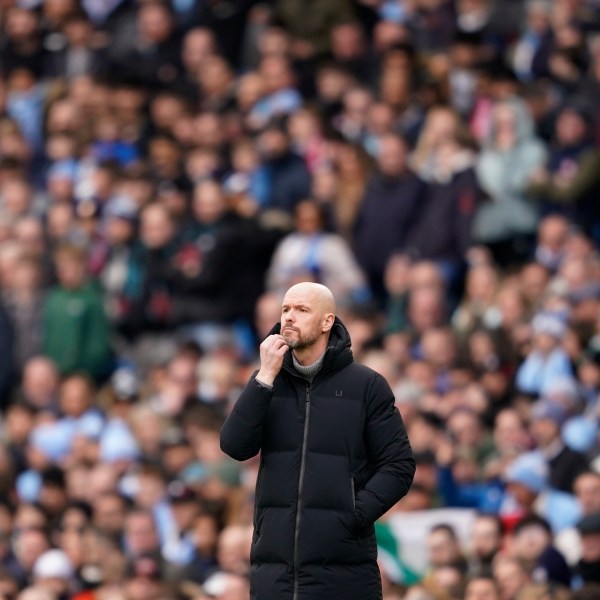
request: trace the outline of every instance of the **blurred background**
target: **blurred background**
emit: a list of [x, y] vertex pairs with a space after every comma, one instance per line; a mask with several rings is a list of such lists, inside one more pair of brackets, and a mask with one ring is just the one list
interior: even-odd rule
[[247, 600], [257, 458], [238, 465], [219, 451], [219, 428], [257, 364], [257, 346], [279, 319], [281, 295], [296, 281], [318, 281], [330, 287], [353, 340], [354, 357], [388, 378], [419, 463], [413, 488], [376, 526], [385, 600], [598, 600], [600, 596], [600, 199], [600, 3], [596, 0], [0, 0], [0, 598], [4, 600]]

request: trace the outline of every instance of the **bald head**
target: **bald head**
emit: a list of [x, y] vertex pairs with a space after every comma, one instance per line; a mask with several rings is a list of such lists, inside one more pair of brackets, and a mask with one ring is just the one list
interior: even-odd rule
[[316, 310], [318, 306], [324, 313], [331, 313], [335, 314], [336, 307], [333, 295], [327, 287], [321, 284], [312, 282], [301, 282], [288, 289], [284, 299], [290, 297], [301, 297], [309, 300]]

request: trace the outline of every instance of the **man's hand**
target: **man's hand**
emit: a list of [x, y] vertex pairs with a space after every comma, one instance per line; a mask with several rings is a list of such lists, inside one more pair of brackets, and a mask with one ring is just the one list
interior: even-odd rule
[[288, 349], [288, 346], [284, 338], [280, 335], [275, 334], [267, 337], [260, 346], [260, 369], [255, 378], [262, 383], [271, 386], [282, 367], [284, 356]]

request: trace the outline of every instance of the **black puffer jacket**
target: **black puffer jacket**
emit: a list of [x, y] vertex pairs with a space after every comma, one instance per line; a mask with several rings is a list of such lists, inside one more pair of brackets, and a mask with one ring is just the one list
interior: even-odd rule
[[221, 431], [221, 448], [236, 460], [245, 460], [262, 451], [256, 490], [255, 527], [252, 548], [251, 599], [256, 600], [378, 600], [382, 597], [373, 522], [408, 492], [414, 474], [415, 462], [400, 414], [394, 406], [394, 397], [385, 379], [371, 369], [353, 362], [349, 334], [341, 322], [336, 318], [321, 370], [310, 385], [294, 368], [290, 354], [286, 354], [282, 371], [276, 379], [272, 391], [251, 380], [241, 395]]

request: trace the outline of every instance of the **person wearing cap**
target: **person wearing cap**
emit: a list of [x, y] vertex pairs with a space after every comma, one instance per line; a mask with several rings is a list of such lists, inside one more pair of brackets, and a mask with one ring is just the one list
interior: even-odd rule
[[575, 570], [577, 575], [585, 584], [590, 583], [600, 583], [600, 511], [587, 515], [577, 523], [577, 529], [581, 537], [581, 558], [578, 563]]
[[570, 494], [551, 488], [548, 484], [548, 465], [542, 453], [537, 450], [520, 455], [509, 465], [504, 474], [504, 480], [506, 488], [499, 507], [499, 515], [506, 530], [510, 531], [520, 519], [530, 514], [536, 514], [546, 519], [554, 532], [559, 532], [575, 524], [580, 517], [581, 511], [576, 499]]
[[556, 489], [569, 493], [573, 493], [573, 484], [577, 476], [589, 468], [588, 462], [584, 455], [566, 446], [561, 436], [561, 429], [567, 418], [566, 411], [558, 404], [549, 400], [541, 399], [532, 406], [530, 417], [530, 432], [538, 448], [542, 453], [547, 461], [549, 469], [549, 485]]
[[526, 393], [536, 395], [541, 394], [545, 381], [562, 376], [572, 376], [572, 368], [567, 354], [561, 346], [562, 339], [566, 332], [566, 325], [562, 315], [552, 312], [544, 312], [536, 315], [531, 322], [533, 334], [533, 342], [531, 350], [519, 368], [516, 375], [516, 385], [519, 390]]
[[36, 584], [54, 594], [57, 599], [61, 600], [68, 597], [74, 575], [74, 567], [67, 555], [62, 550], [56, 549], [52, 549], [47, 551], [38, 558], [33, 567], [33, 577]]
[[178, 480], [174, 480], [167, 487], [167, 496], [168, 504], [159, 522], [163, 527], [162, 535], [163, 539], [161, 550], [163, 557], [172, 564], [185, 565], [191, 562], [194, 552], [194, 547], [191, 528], [200, 508], [197, 495], [194, 490]]
[[320, 284], [304, 282], [289, 288], [283, 300], [280, 320], [260, 346], [260, 369], [251, 378], [221, 429], [221, 449], [233, 458], [242, 461], [261, 453], [255, 496], [254, 530], [251, 553], [251, 599], [256, 600], [376, 600], [382, 597], [382, 584], [378, 566], [374, 523], [407, 493], [412, 483], [416, 464], [401, 416], [396, 408], [393, 394], [386, 380], [370, 368], [354, 363], [349, 332], [335, 313], [335, 300], [329, 289]]

